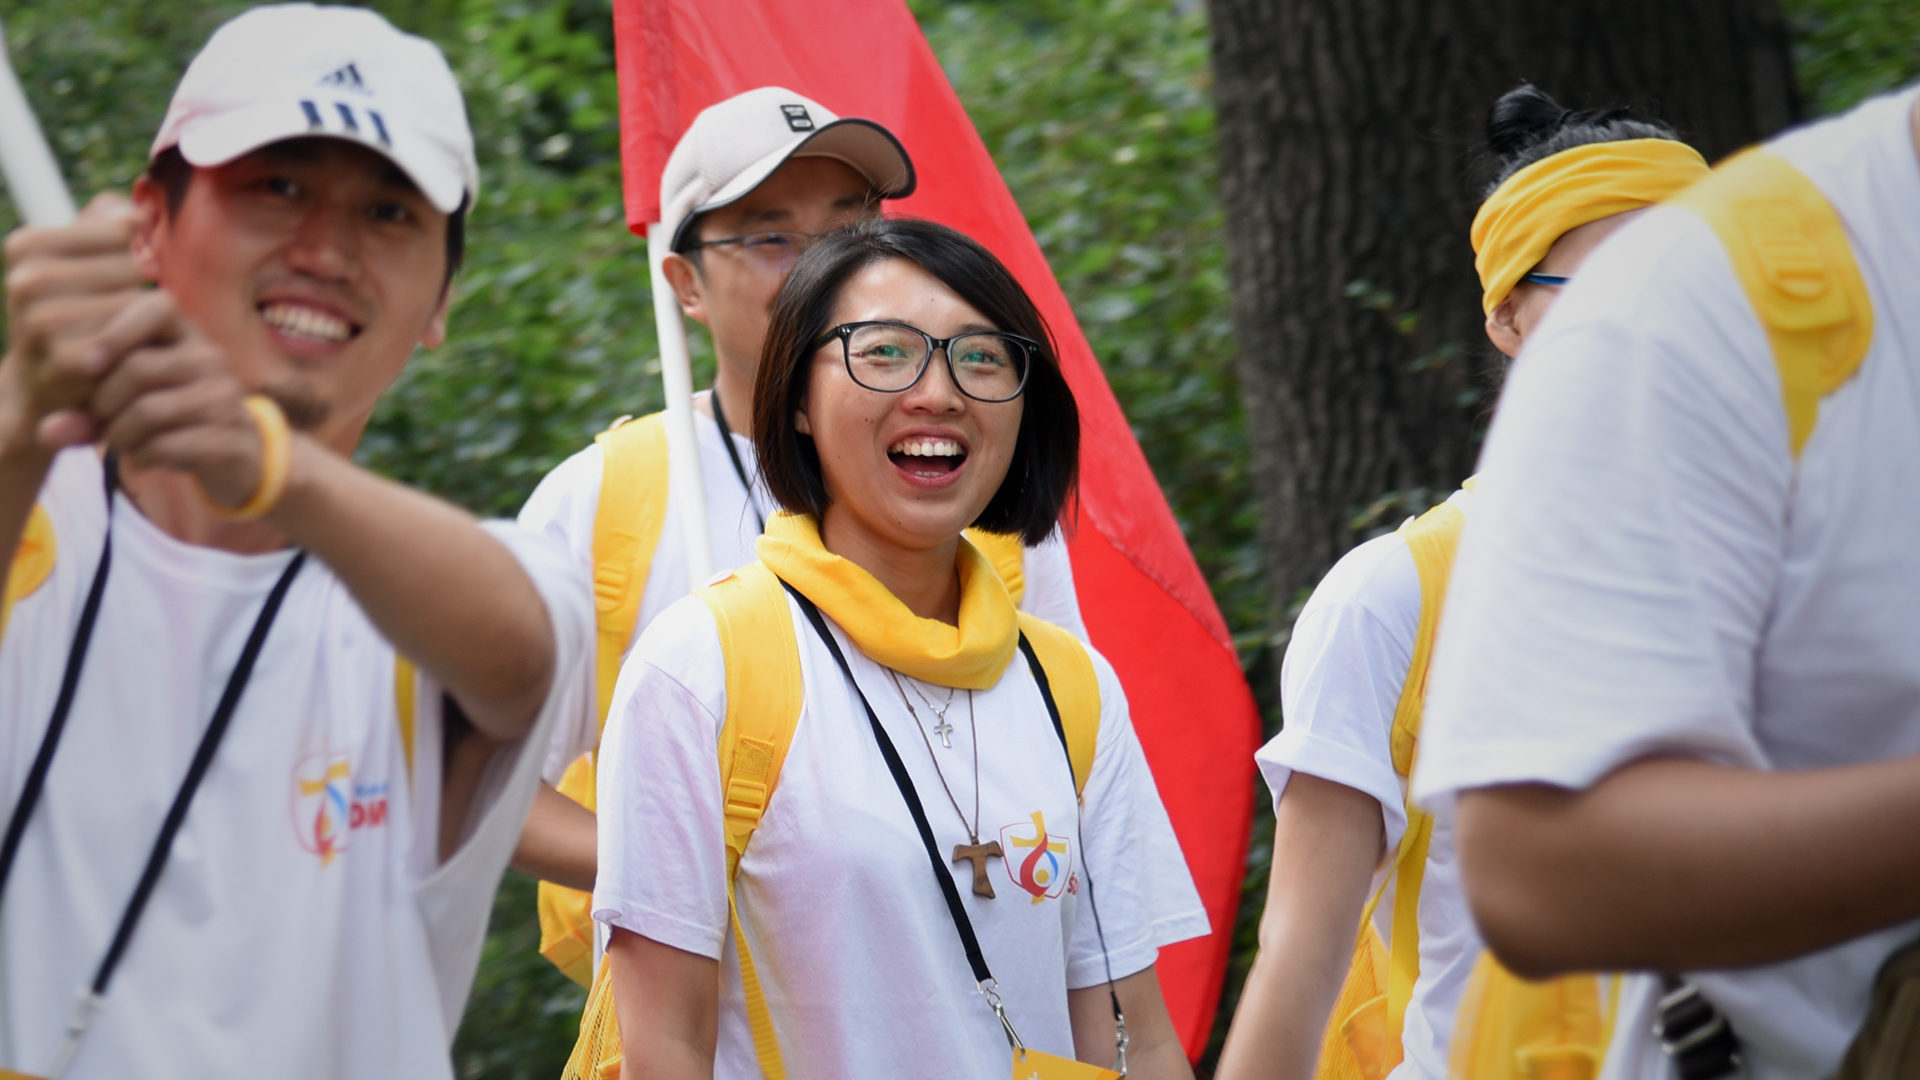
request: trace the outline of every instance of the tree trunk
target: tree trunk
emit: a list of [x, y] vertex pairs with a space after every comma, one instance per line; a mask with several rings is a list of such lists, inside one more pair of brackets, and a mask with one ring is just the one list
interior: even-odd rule
[[1485, 177], [1484, 120], [1495, 97], [1526, 78], [1572, 108], [1633, 104], [1643, 115], [1667, 121], [1712, 160], [1789, 124], [1798, 109], [1785, 24], [1773, 0], [1210, 0], [1222, 185], [1241, 379], [1256, 487], [1263, 497], [1262, 536], [1275, 603], [1284, 609], [1356, 541], [1355, 516], [1386, 496], [1408, 505], [1443, 496], [1469, 473], [1500, 361], [1485, 339], [1468, 232]]

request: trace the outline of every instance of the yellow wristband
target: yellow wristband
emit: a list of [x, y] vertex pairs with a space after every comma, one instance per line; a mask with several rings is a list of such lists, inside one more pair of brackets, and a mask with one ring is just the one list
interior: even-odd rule
[[269, 396], [251, 393], [242, 402], [256, 424], [262, 443], [261, 475], [256, 489], [244, 503], [237, 507], [225, 507], [208, 497], [207, 502], [215, 514], [229, 521], [250, 521], [262, 517], [275, 506], [285, 491], [291, 464], [292, 437], [290, 428], [282, 410]]

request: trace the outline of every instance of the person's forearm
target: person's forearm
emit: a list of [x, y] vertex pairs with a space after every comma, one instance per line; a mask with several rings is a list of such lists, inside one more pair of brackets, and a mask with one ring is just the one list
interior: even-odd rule
[[442, 501], [372, 475], [303, 436], [296, 436], [288, 488], [267, 519], [331, 568], [394, 647], [444, 686], [482, 734], [498, 739], [517, 739], [528, 731], [555, 675], [555, 636], [544, 600], [512, 553], [465, 512]]
[[514, 869], [539, 879], [582, 891], [592, 891], [597, 865], [597, 824], [595, 814], [543, 782], [537, 791], [512, 861]]
[[1280, 929], [1271, 933], [1263, 920], [1259, 951], [1246, 980], [1215, 1075], [1220, 1080], [1306, 1080], [1314, 1076], [1328, 1019], [1353, 955], [1352, 947], [1358, 914], [1344, 932], [1330, 932], [1306, 937]]
[[622, 1043], [622, 1076], [628, 1080], [712, 1080], [717, 1047], [719, 962], [678, 950], [617, 928], [611, 931], [607, 955]]
[[1194, 1072], [1182, 1045], [1169, 1031], [1168, 1036], [1151, 1045], [1129, 1050], [1128, 1075], [1139, 1080], [1194, 1080]]
[[1464, 883], [1476, 919], [1497, 955], [1520, 975], [1540, 977], [1572, 970], [1694, 970], [1731, 968], [1781, 962], [1920, 915], [1920, 757], [1788, 773], [1728, 767], [1691, 759], [1655, 758], [1630, 763], [1583, 792], [1532, 784], [1471, 790], [1458, 795], [1458, 834]]
[[1371, 879], [1385, 847], [1385, 826], [1379, 803], [1356, 789], [1305, 773], [1294, 773], [1278, 806], [1267, 903], [1259, 924], [1259, 950], [1242, 992], [1215, 1076], [1223, 1080], [1306, 1080], [1315, 1074], [1327, 1022], [1349, 970]]
[[[1155, 968], [1150, 967], [1116, 980], [1110, 989], [1120, 1002], [1129, 1033], [1128, 1074], [1146, 1080], [1193, 1080], [1193, 1071], [1168, 1014]], [[1068, 1004], [1076, 1058], [1081, 1061], [1105, 1066], [1113, 1063], [1117, 1051], [1116, 1030], [1108, 984], [1098, 984], [1068, 991]]]

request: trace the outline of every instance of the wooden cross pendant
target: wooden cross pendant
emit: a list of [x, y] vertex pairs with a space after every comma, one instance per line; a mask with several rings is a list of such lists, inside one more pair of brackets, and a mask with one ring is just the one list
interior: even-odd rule
[[955, 845], [952, 861], [958, 863], [964, 860], [972, 862], [973, 870], [972, 892], [976, 895], [991, 899], [995, 894], [987, 872], [987, 858], [1005, 857], [998, 839], [983, 843]]

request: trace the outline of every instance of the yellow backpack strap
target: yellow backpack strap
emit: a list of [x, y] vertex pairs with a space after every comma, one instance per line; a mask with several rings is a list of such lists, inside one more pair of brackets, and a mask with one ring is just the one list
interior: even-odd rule
[[666, 434], [663, 414], [657, 413], [613, 427], [595, 438], [603, 453], [603, 474], [593, 533], [593, 578], [596, 607], [597, 717], [603, 727], [623, 654], [632, 640], [652, 562], [664, 524], [669, 493]]
[[[1363, 909], [1349, 973], [1323, 1039], [1318, 1080], [1379, 1080], [1402, 1061], [1404, 1016], [1419, 972], [1418, 906], [1432, 834], [1433, 818], [1409, 801], [1405, 805], [1406, 827], [1381, 882]], [[1450, 501], [1434, 507], [1398, 531], [1411, 552], [1422, 589], [1421, 615], [1407, 677], [1392, 721], [1390, 741], [1394, 769], [1403, 779], [1410, 776], [1416, 757], [1423, 710], [1427, 674], [1454, 555], [1466, 515]], [[1394, 883], [1395, 895], [1390, 941], [1383, 946], [1373, 920], [1390, 881]]]
[[[1416, 757], [1433, 646], [1436, 639], [1454, 557], [1465, 522], [1465, 513], [1452, 501], [1440, 503], [1398, 531], [1411, 552], [1420, 581], [1422, 596], [1421, 616], [1406, 681], [1396, 708], [1391, 735], [1394, 768], [1401, 777], [1410, 777]], [[1402, 1031], [1405, 1013], [1419, 970], [1418, 905], [1433, 825], [1432, 817], [1409, 801], [1406, 805], [1406, 828], [1394, 870], [1396, 879], [1387, 996], [1388, 1024], [1393, 1033]]]
[[1100, 721], [1101, 699], [1096, 670], [1084, 645], [1071, 633], [1026, 612], [1018, 612], [1018, 623], [1029, 659], [1035, 666], [1035, 675], [1060, 726], [1059, 732], [1065, 744], [1078, 798], [1083, 796], [1095, 755]]
[[21, 538], [10, 562], [4, 586], [0, 591], [0, 635], [3, 635], [12, 608], [16, 602], [37, 590], [51, 574], [56, 558], [55, 536], [50, 517], [40, 505], [36, 504], [29, 513]]
[[1422, 719], [1428, 672], [1454, 558], [1465, 523], [1465, 513], [1452, 501], [1439, 504], [1403, 526], [1398, 533], [1411, 552], [1420, 581], [1422, 602], [1419, 625], [1406, 681], [1396, 707], [1391, 740], [1394, 769], [1402, 778], [1412, 775]]
[[1020, 604], [1024, 596], [1024, 559], [1025, 549], [1018, 534], [989, 533], [978, 529], [968, 529], [963, 533], [967, 540], [984, 555], [999, 575], [1016, 606]]
[[784, 1068], [773, 1024], [738, 910], [734, 884], [743, 854], [768, 804], [803, 708], [798, 648], [785, 590], [771, 570], [756, 561], [697, 593], [713, 611], [726, 664], [727, 704], [719, 744], [724, 816], [729, 914], [741, 966], [747, 1016], [761, 1070], [767, 1080], [785, 1080]]
[[[669, 490], [665, 428], [661, 413], [617, 423], [595, 438], [602, 450], [602, 476], [592, 541], [596, 627], [596, 720], [603, 729], [622, 658], [633, 638], [654, 554], [664, 525]], [[540, 951], [554, 966], [583, 987], [591, 984], [595, 936], [590, 893], [543, 881], [537, 886], [537, 905], [541, 934]], [[595, 809], [596, 773], [591, 753], [570, 764], [556, 789], [589, 810]]]
[[416, 753], [416, 731], [417, 669], [410, 660], [396, 654], [394, 672], [394, 687], [397, 721], [409, 783], [413, 780], [413, 770]]
[[[760, 1067], [767, 1080], [784, 1080], [785, 1071], [772, 1020], [739, 914], [734, 884], [743, 854], [767, 806], [798, 723], [803, 700], [797, 643], [784, 587], [767, 567], [755, 562], [695, 592], [713, 613], [726, 668], [726, 706], [718, 746], [723, 804], [729, 918], [741, 965], [746, 1009]], [[578, 1043], [563, 1075], [564, 1080], [602, 1080], [619, 1075], [620, 1043], [610, 984], [610, 960], [604, 959], [593, 981]]]
[[1839, 216], [1814, 183], [1782, 157], [1762, 147], [1737, 154], [1717, 168], [1712, 175], [1674, 198], [1672, 202], [1699, 215], [1713, 228], [1727, 252], [1736, 275], [1769, 338], [1778, 370], [1792, 453], [1796, 461], [1815, 425], [1820, 401], [1855, 375], [1873, 338], [1873, 307]]

